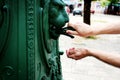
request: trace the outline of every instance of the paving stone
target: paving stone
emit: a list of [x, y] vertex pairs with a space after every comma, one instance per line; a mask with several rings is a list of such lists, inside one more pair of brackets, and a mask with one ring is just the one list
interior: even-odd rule
[[[87, 57], [83, 59], [77, 61], [66, 57], [65, 51], [70, 48], [73, 47], [85, 47], [97, 49], [109, 52], [115, 52], [120, 53], [120, 35], [99, 35], [95, 37], [98, 39], [89, 39], [75, 36], [75, 38], [73, 39], [70, 38], [65, 36], [61, 35], [59, 39], [60, 50], [62, 50], [64, 51], [64, 55], [61, 56], [62, 69], [63, 75], [63, 79], [66, 80], [120, 80], [120, 69], [107, 64], [95, 58], [91, 57]], [[99, 25], [103, 24], [102, 25], [110, 22], [118, 22], [120, 18], [120, 15], [119, 17], [117, 16], [106, 15], [100, 14], [95, 14], [97, 15], [92, 15], [92, 25], [97, 26], [95, 25], [101, 24]], [[70, 19], [71, 21], [75, 19], [76, 20], [82, 21], [82, 17], [76, 17], [70, 16]], [[112, 18], [116, 19], [113, 21]]]

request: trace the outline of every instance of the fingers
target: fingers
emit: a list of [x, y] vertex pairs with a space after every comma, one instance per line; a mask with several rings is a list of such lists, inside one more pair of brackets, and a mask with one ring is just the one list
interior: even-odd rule
[[74, 25], [77, 23], [74, 23], [74, 24], [69, 22], [67, 25], [67, 26], [74, 27], [72, 28], [76, 29], [76, 25]]
[[68, 26], [69, 26], [73, 27], [74, 25], [73, 24], [69, 22], [67, 25]]
[[66, 53], [68, 57], [73, 54], [74, 54], [74, 48], [70, 48], [69, 50], [66, 50]]
[[68, 50], [66, 50], [66, 54], [69, 55], [73, 54], [75, 49], [76, 48], [71, 48]]
[[73, 35], [79, 35], [78, 31], [79, 33], [78, 29], [78, 25], [76, 24], [68, 23], [68, 27], [69, 26], [75, 29], [75, 31], [71, 30], [67, 30], [66, 33]]
[[70, 58], [75, 59], [76, 61], [76, 57], [75, 54], [76, 56], [75, 52], [75, 48], [71, 48], [68, 50], [66, 50], [67, 57]]
[[70, 58], [75, 59], [75, 57], [74, 53], [69, 52], [69, 50], [66, 50], [67, 57]]
[[72, 48], [68, 49], [70, 50], [66, 50], [66, 53], [68, 58], [71, 58], [76, 60], [81, 59], [87, 56], [88, 56], [86, 49], [82, 48], [76, 48], [78, 49]]
[[66, 33], [73, 35], [78, 35], [78, 32], [70, 30], [67, 30]]

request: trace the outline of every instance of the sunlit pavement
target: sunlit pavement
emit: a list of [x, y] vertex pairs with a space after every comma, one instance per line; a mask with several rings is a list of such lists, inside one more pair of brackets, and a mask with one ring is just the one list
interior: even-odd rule
[[[61, 57], [62, 69], [63, 79], [66, 80], [120, 80], [120, 69], [109, 65], [104, 63], [100, 61], [95, 58], [91, 57], [87, 57], [83, 59], [79, 60], [74, 60], [67, 58], [65, 53]], [[97, 49], [110, 52], [115, 52], [120, 53], [120, 35], [102, 35], [96, 36], [95, 35], [96, 39], [88, 39], [80, 37], [75, 36], [75, 38], [73, 39], [70, 38], [65, 36], [61, 35], [59, 39], [60, 50], [64, 51], [65, 52], [67, 48], [68, 49], [72, 47], [85, 47]], [[91, 15], [91, 25], [95, 26], [99, 24], [101, 26], [107, 23], [116, 22], [118, 22], [120, 20], [120, 16], [115, 16], [99, 14], [94, 14], [96, 15]], [[70, 21], [76, 21], [74, 20], [81, 21], [83, 17], [82, 17], [78, 15], [74, 16], [73, 17], [71, 13], [70, 16]]]

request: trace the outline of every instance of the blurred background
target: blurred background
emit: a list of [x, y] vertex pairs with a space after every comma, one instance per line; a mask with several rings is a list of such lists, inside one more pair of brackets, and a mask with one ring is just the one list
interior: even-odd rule
[[81, 6], [83, 10], [82, 11], [84, 10], [84, 2], [87, 1], [88, 5], [90, 4], [91, 6], [90, 7], [91, 11], [95, 12], [96, 13], [110, 14], [115, 15], [120, 15], [120, 0], [87, 0], [89, 1], [86, 0], [63, 0], [66, 4], [67, 5], [69, 6], [70, 12], [71, 14], [73, 12], [74, 8]]
[[[72, 39], [63, 35], [60, 36], [59, 41], [60, 50], [64, 52], [64, 53], [61, 57], [62, 69], [63, 75], [63, 79], [66, 80], [120, 80], [120, 69], [107, 64], [102, 62], [97, 59], [93, 57], [87, 57], [83, 59], [77, 61], [69, 58], [67, 58], [66, 53], [65, 55], [66, 50], [72, 47], [79, 47], [77, 48], [83, 47], [92, 48], [109, 52], [113, 52], [120, 53], [120, 35], [108, 35], [107, 34], [103, 35], [92, 36], [89, 38], [85, 38], [76, 36], [74, 37], [76, 38]], [[113, 23], [120, 22], [120, 0], [64, 0], [64, 1], [66, 4], [66, 12], [67, 12], [71, 22], [84, 22], [91, 25], [91, 27], [97, 26], [100, 27], [110, 23]]]

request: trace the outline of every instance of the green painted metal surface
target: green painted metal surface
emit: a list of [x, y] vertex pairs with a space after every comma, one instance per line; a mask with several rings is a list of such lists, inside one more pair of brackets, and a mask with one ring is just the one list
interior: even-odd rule
[[60, 0], [0, 0], [0, 80], [62, 80], [62, 73], [61, 68], [60, 55], [58, 43], [58, 39], [60, 34], [56, 32], [56, 30], [61, 29], [69, 19], [66, 13], [64, 8], [65, 4]]

